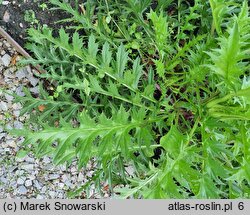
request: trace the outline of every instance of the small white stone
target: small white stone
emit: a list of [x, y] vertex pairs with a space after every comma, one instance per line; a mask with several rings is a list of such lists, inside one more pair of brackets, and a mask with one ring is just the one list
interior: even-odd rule
[[34, 180], [36, 177], [33, 175], [31, 175], [27, 177], [31, 180]]
[[58, 187], [62, 189], [64, 187], [64, 183], [60, 183], [59, 182]]
[[6, 129], [10, 130], [14, 129], [13, 128], [10, 124], [9, 122], [6, 126]]
[[65, 183], [68, 179], [69, 178], [65, 175], [62, 175], [62, 182], [64, 182]]
[[22, 169], [28, 171], [29, 171], [34, 169], [34, 165], [32, 164], [25, 164], [21, 166]]
[[28, 187], [32, 186], [32, 180], [26, 180], [25, 182], [25, 186]]
[[19, 69], [16, 73], [16, 77], [18, 78], [18, 80], [24, 79], [23, 78], [27, 77], [28, 73], [26, 68], [21, 68], [23, 69]]
[[2, 5], [7, 5], [11, 2], [8, 1], [2, 1]]
[[0, 60], [2, 61], [3, 65], [7, 67], [7, 65], [8, 67], [11, 61], [11, 57], [7, 54], [5, 54]]
[[1, 110], [5, 112], [6, 111], [8, 110], [8, 106], [6, 102], [1, 101], [0, 104], [0, 112]]
[[14, 140], [7, 140], [6, 143], [9, 147], [16, 148], [17, 146]]
[[49, 191], [49, 194], [51, 198], [54, 198], [56, 193], [53, 191]]
[[70, 173], [76, 174], [77, 172], [77, 168], [74, 166], [73, 166], [70, 171], [72, 172]]
[[44, 199], [44, 197], [42, 195], [38, 194], [36, 198], [37, 199]]
[[37, 86], [37, 85], [39, 81], [38, 79], [32, 76], [30, 77], [28, 77], [28, 79], [30, 82], [30, 83], [33, 87]]
[[46, 186], [43, 186], [41, 190], [41, 193], [45, 193], [47, 189]]
[[80, 182], [84, 181], [84, 175], [80, 172], [78, 175], [77, 181]]
[[[6, 136], [6, 134], [4, 133], [0, 133], [0, 140]], [[0, 147], [0, 149], [1, 149], [1, 148]]]
[[10, 48], [12, 46], [7, 42], [5, 42], [6, 47]]
[[18, 121], [14, 121], [14, 128], [17, 129], [22, 129], [23, 127], [23, 123], [22, 123]]
[[41, 184], [36, 180], [33, 181], [35, 188], [37, 188], [39, 190], [42, 188]]
[[5, 94], [5, 96], [6, 100], [10, 102], [11, 101], [15, 98], [14, 97], [8, 94]]
[[34, 163], [35, 161], [35, 159], [31, 157], [27, 156], [27, 158], [26, 156], [24, 160], [28, 163]]
[[70, 180], [66, 180], [65, 183], [65, 185], [71, 188], [72, 186], [72, 184]]
[[15, 117], [19, 117], [20, 115], [20, 110], [15, 110], [14, 109], [13, 114]]
[[64, 197], [63, 193], [59, 193], [57, 196], [57, 198], [61, 199], [65, 198]]
[[32, 87], [34, 88], [30, 88], [30, 92], [35, 94], [39, 94], [39, 90], [38, 87]]
[[26, 194], [28, 192], [26, 187], [22, 185], [22, 187], [21, 185], [18, 189], [18, 193], [22, 194]]
[[22, 170], [18, 170], [17, 169], [16, 174], [20, 176], [24, 174], [24, 171]]
[[43, 157], [43, 161], [46, 165], [47, 164], [51, 163], [51, 159], [47, 156], [45, 156]]
[[25, 93], [22, 91], [23, 87], [24, 86], [18, 86], [16, 90], [16, 94], [19, 96], [25, 96]]
[[24, 180], [22, 178], [18, 178], [17, 181], [18, 186], [19, 185], [23, 185], [24, 184]]
[[5, 177], [1, 177], [0, 179], [0, 183], [1, 182], [5, 184], [9, 183], [8, 182], [8, 181]]
[[22, 107], [21, 103], [15, 103], [12, 105], [12, 109], [15, 110], [20, 110]]
[[3, 16], [3, 21], [7, 23], [8, 22], [10, 21], [10, 13], [6, 10]]
[[67, 169], [67, 168], [66, 164], [61, 164], [59, 167], [62, 172], [66, 171]]
[[50, 175], [49, 176], [49, 180], [54, 180], [59, 178], [61, 176], [58, 174], [52, 174]]

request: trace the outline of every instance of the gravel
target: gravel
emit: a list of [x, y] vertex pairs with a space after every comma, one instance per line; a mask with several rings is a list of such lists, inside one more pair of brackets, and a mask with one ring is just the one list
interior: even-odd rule
[[7, 54], [5, 54], [5, 55], [1, 57], [1, 61], [3, 65], [7, 67], [8, 66], [9, 66], [11, 59], [11, 57]]
[[28, 191], [26, 187], [22, 185], [23, 186], [18, 187], [18, 190], [17, 190], [19, 194], [24, 194], [22, 195], [27, 194]]
[[[30, 116], [27, 114], [21, 116], [20, 114], [22, 107], [22, 103], [14, 103], [14, 97], [10, 94], [15, 93], [20, 96], [24, 96], [23, 87], [27, 87], [33, 94], [38, 94], [38, 78], [33, 76], [35, 71], [28, 66], [22, 67], [15, 65], [22, 57], [12, 48], [10, 44], [0, 37], [0, 198], [34, 198], [38, 199], [57, 198], [63, 199], [67, 197], [66, 193], [80, 187], [86, 183], [93, 173], [95, 166], [95, 162], [90, 162], [86, 169], [77, 170], [77, 164], [75, 160], [68, 168], [66, 165], [54, 166], [50, 157], [46, 156], [39, 159], [34, 156], [32, 145], [23, 146], [24, 137], [14, 137], [7, 132], [7, 129], [20, 129], [24, 127], [27, 120]], [[101, 198], [96, 193], [94, 186], [87, 198]], [[16, 157], [17, 153], [30, 149], [23, 157]], [[5, 89], [4, 93], [1, 89]], [[105, 196], [108, 197], [107, 193]]]
[[8, 109], [7, 103], [2, 101], [0, 103], [0, 110], [3, 111], [7, 111]]

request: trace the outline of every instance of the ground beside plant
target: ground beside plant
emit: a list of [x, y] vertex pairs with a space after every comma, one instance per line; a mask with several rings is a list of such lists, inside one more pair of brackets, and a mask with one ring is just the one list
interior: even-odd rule
[[[67, 197], [67, 193], [78, 188], [88, 182], [88, 177], [91, 177], [95, 164], [91, 161], [86, 168], [79, 172], [75, 162], [68, 167], [66, 165], [54, 166], [51, 158], [47, 156], [41, 159], [34, 158], [34, 153], [30, 145], [25, 147], [22, 144], [25, 138], [12, 136], [6, 129], [19, 129], [23, 127], [30, 116], [30, 114], [21, 115], [22, 107], [21, 103], [14, 103], [14, 97], [9, 94], [15, 93], [20, 96], [24, 96], [23, 87], [27, 87], [28, 90], [36, 96], [38, 93], [38, 84], [39, 80], [34, 76], [35, 71], [29, 66], [18, 66], [21, 57], [7, 41], [0, 37], [0, 125], [0, 198], [35, 198], [39, 199], [58, 198], [62, 199]], [[96, 188], [92, 187], [88, 193], [82, 193], [81, 198], [101, 198], [96, 192]], [[7, 90], [5, 94], [2, 90]], [[108, 192], [105, 197], [109, 197]]]
[[27, 35], [27, 28], [33, 25], [36, 26], [39, 24], [43, 25], [48, 25], [54, 28], [60, 28], [61, 24], [56, 24], [57, 21], [65, 17], [65, 13], [59, 13], [48, 10], [49, 2], [45, 0], [16, 0], [14, 1], [4, 1], [0, 2], [0, 26], [6, 30], [21, 46], [24, 46]]

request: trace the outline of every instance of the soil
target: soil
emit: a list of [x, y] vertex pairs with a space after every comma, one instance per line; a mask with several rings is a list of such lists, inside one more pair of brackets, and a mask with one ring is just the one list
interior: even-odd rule
[[33, 23], [25, 21], [25, 15], [26, 11], [32, 12], [33, 11], [35, 15], [35, 19], [41, 24], [46, 24], [53, 28], [60, 28], [62, 24], [56, 24], [57, 21], [65, 18], [65, 14], [59, 10], [55, 10], [51, 11], [45, 8], [43, 10], [41, 6], [44, 2], [50, 9], [50, 5], [47, 1], [41, 0], [14, 0], [10, 1], [4, 1], [6, 2], [10, 2], [6, 5], [2, 5], [0, 2], [0, 26], [6, 30], [23, 48], [25, 44], [25, 39], [27, 36], [27, 29], [33, 25], [37, 27], [37, 23]]

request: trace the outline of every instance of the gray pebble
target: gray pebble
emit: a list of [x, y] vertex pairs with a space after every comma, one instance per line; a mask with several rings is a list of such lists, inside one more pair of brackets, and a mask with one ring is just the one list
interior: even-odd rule
[[13, 101], [14, 97], [8, 94], [5, 94], [5, 97], [8, 102], [9, 102]]
[[44, 185], [41, 190], [41, 193], [45, 193], [47, 189], [46, 185], [45, 187]]
[[26, 156], [24, 160], [28, 163], [34, 163], [35, 161], [35, 159], [31, 157], [27, 156], [27, 158]]
[[68, 179], [67, 175], [62, 175], [62, 182], [66, 183], [64, 182], [68, 181]]
[[64, 183], [58, 183], [58, 187], [62, 189], [64, 187]]
[[42, 187], [41, 184], [36, 180], [34, 180], [33, 183], [34, 183], [34, 187], [38, 189], [39, 191]]
[[[2, 54], [2, 56], [6, 53], [3, 49], [0, 53], [1, 56]], [[1, 42], [0, 44], [0, 48], [2, 46]]]
[[37, 199], [45, 199], [45, 197], [39, 194], [38, 194], [36, 198]]
[[1, 177], [0, 180], [1, 183], [6, 184], [8, 183], [8, 181], [5, 177]]
[[56, 193], [53, 191], [49, 191], [49, 194], [51, 198], [55, 198]]
[[34, 168], [34, 164], [23, 164], [21, 167], [22, 169], [28, 171], [32, 171]]
[[32, 180], [26, 180], [25, 182], [25, 186], [28, 187], [32, 186]]
[[6, 143], [9, 147], [16, 148], [17, 146], [14, 140], [7, 140]]
[[23, 185], [25, 181], [24, 180], [23, 178], [18, 178], [17, 181], [18, 186], [19, 185]]
[[48, 180], [54, 180], [59, 178], [61, 176], [58, 174], [50, 174], [48, 178], [50, 179]]
[[59, 192], [61, 193], [58, 193], [57, 198], [61, 199], [65, 198], [64, 197], [63, 193]]
[[77, 172], [77, 168], [74, 166], [73, 166], [70, 171], [72, 171], [70, 172], [76, 174]]
[[13, 188], [16, 188], [17, 186], [17, 184], [15, 180], [14, 180], [10, 182], [10, 186]]
[[22, 195], [27, 194], [28, 191], [26, 187], [22, 185], [23, 186], [18, 187], [18, 193], [20, 194], [24, 194]]
[[15, 73], [17, 74], [15, 74], [19, 81], [20, 80], [24, 78], [27, 77], [28, 73], [26, 68], [22, 68], [20, 69]]
[[11, 2], [8, 1], [2, 1], [2, 5], [7, 5]]
[[10, 20], [10, 12], [9, 14], [8, 10], [6, 10], [3, 16], [3, 21], [5, 22], [9, 22]]
[[23, 106], [19, 103], [14, 103], [12, 106], [13, 110], [20, 110], [22, 107]]
[[[4, 138], [6, 135], [5, 133], [0, 133], [0, 140]], [[4, 151], [2, 150], [1, 149], [0, 147], [0, 150], [1, 151]]]
[[59, 166], [60, 170], [62, 171], [66, 171], [67, 169], [67, 168], [66, 164], [63, 164]]
[[35, 94], [39, 94], [39, 90], [38, 87], [34, 87], [29, 89], [31, 93]]
[[46, 165], [47, 164], [51, 163], [51, 158], [47, 157], [49, 156], [44, 156], [46, 157], [43, 157], [43, 161]]
[[15, 117], [19, 117], [20, 115], [20, 110], [15, 110], [14, 109], [13, 114]]
[[84, 180], [84, 175], [80, 172], [78, 175], [77, 181], [80, 182]]
[[18, 86], [16, 90], [16, 94], [19, 96], [25, 96], [25, 93], [22, 91], [23, 87], [24, 86]]
[[4, 71], [4, 77], [7, 78], [11, 78], [12, 80], [13, 76], [13, 71], [10, 69], [8, 69]]
[[7, 131], [8, 130], [12, 130], [13, 128], [11, 124], [9, 122], [6, 126]]
[[72, 184], [70, 180], [66, 180], [65, 183], [65, 185], [71, 188], [72, 186]]
[[5, 54], [1, 59], [0, 57], [0, 61], [4, 64], [3, 65], [7, 67], [7, 65], [8, 67], [11, 61], [11, 57], [7, 54]]
[[34, 180], [36, 177], [34, 175], [30, 175], [27, 177], [31, 180]]
[[32, 76], [29, 76], [28, 79], [30, 82], [30, 83], [33, 87], [37, 86], [37, 85], [39, 81], [38, 79]]
[[24, 171], [22, 170], [18, 170], [17, 169], [16, 174], [20, 176], [24, 174]]
[[5, 111], [9, 110], [8, 109], [8, 106], [6, 102], [1, 101], [0, 104], [0, 110]]
[[22, 129], [23, 127], [23, 123], [22, 123], [18, 121], [14, 121], [14, 128], [17, 129]]
[[50, 171], [53, 171], [55, 167], [54, 166], [54, 165], [50, 163], [50, 164], [45, 165], [44, 168]]

